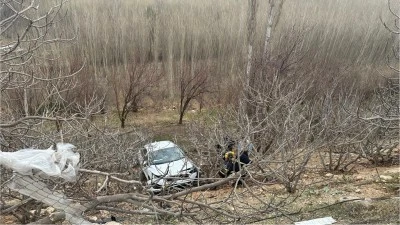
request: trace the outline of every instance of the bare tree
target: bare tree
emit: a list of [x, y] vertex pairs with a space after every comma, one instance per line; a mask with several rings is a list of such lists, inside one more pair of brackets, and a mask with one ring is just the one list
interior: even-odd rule
[[[247, 22], [247, 62], [245, 74], [244, 79], [244, 83], [245, 87], [251, 86], [251, 77], [254, 70], [253, 66], [254, 48], [253, 50], [254, 44], [254, 40], [256, 29], [255, 31], [256, 25], [257, 1], [255, 0], [248, 0]], [[245, 111], [249, 110], [247, 104], [241, 104], [244, 108], [245, 106]]]
[[119, 119], [121, 123], [121, 128], [125, 128], [127, 116], [131, 112], [137, 112], [139, 108], [139, 104], [144, 97], [149, 94], [151, 90], [156, 84], [157, 79], [159, 78], [158, 73], [156, 67], [150, 64], [131, 64], [126, 68], [119, 68], [112, 67], [112, 71], [110, 76], [108, 76], [109, 81], [112, 85], [114, 96], [115, 103], [118, 114]]
[[[63, 0], [52, 2], [39, 2], [31, 0], [29, 1], [1, 1], [1, 10], [0, 33], [1, 37], [0, 48], [0, 102], [1, 106], [0, 129], [3, 150], [14, 150], [23, 147], [50, 143], [62, 139], [65, 133], [71, 132], [72, 124], [78, 129], [87, 122], [90, 116], [99, 112], [101, 108], [102, 96], [89, 91], [78, 96], [79, 82], [77, 78], [84, 68], [84, 64], [74, 64], [65, 59], [60, 61], [57, 51], [51, 51], [62, 44], [73, 40], [73, 33], [57, 33], [53, 30], [55, 25], [64, 18], [64, 7], [67, 2]], [[53, 136], [51, 124], [55, 124], [57, 136]], [[62, 131], [64, 122], [66, 130]]]
[[[55, 142], [61, 142], [70, 135], [74, 137], [85, 136], [83, 129], [85, 122], [90, 115], [97, 113], [99, 99], [82, 97], [83, 101], [78, 104], [74, 98], [66, 100], [68, 90], [75, 88], [77, 83], [75, 77], [82, 70], [83, 65], [71, 71], [64, 63], [58, 64], [56, 51], [51, 51], [58, 45], [72, 40], [73, 34], [55, 33], [53, 28], [63, 17], [65, 0], [47, 2], [30, 0], [26, 1], [20, 0], [13, 1], [3, 0], [0, 3], [0, 125], [0, 134], [1, 150], [5, 152], [33, 146], [49, 146]], [[22, 222], [30, 222], [25, 219], [30, 218], [25, 210], [14, 214]], [[1, 167], [1, 180], [8, 180], [12, 175], [11, 171]], [[18, 205], [14, 208], [24, 207], [26, 203], [32, 206], [39, 204], [30, 200]], [[55, 122], [58, 129], [55, 133], [52, 127]], [[2, 194], [5, 190], [2, 183]], [[34, 216], [33, 220], [38, 219]]]
[[178, 83], [179, 81], [180, 100], [179, 105], [179, 124], [182, 124], [184, 116], [186, 112], [191, 101], [210, 91], [210, 86], [208, 83], [208, 78], [210, 69], [208, 64], [200, 66], [198, 65], [193, 67], [186, 64], [182, 64], [178, 69], [179, 78]]
[[[388, 23], [381, 20], [385, 28], [392, 36], [392, 42], [388, 41], [387, 49], [389, 53], [387, 57], [387, 65], [390, 69], [388, 73], [382, 74], [384, 81], [371, 97], [369, 96], [365, 96], [366, 104], [360, 104], [356, 114], [357, 118], [366, 123], [370, 133], [367, 137], [363, 147], [363, 156], [375, 163], [386, 162], [396, 159], [393, 155], [393, 150], [399, 146], [399, 142], [398, 138], [399, 134], [400, 110], [399, 106], [400, 104], [399, 94], [400, 90], [399, 81], [399, 69], [400, 49], [398, 40], [400, 35], [399, 20], [400, 17], [398, 11], [395, 10], [390, 0], [388, 0], [388, 9], [394, 21], [393, 25], [389, 25]], [[392, 46], [388, 44], [392, 43]]]
[[[208, 163], [210, 177], [204, 177], [207, 184], [197, 187], [177, 191], [173, 190], [165, 195], [155, 195], [146, 191], [139, 181], [137, 168], [132, 168], [136, 163], [140, 148], [151, 139], [145, 131], [131, 130], [120, 133], [106, 127], [98, 127], [93, 124], [81, 123], [83, 119], [97, 112], [97, 96], [88, 94], [87, 103], [78, 102], [78, 97], [86, 94], [77, 91], [78, 83], [75, 69], [70, 71], [62, 66], [56, 68], [59, 76], [45, 77], [51, 73], [39, 73], [33, 61], [40, 48], [24, 55], [29, 57], [20, 64], [21, 57], [13, 58], [15, 54], [29, 51], [30, 45], [25, 45], [21, 35], [13, 36], [17, 47], [6, 47], [1, 60], [9, 59], [1, 63], [1, 120], [0, 127], [3, 149], [12, 150], [21, 146], [44, 145], [56, 140], [76, 143], [81, 157], [81, 167], [79, 179], [74, 183], [61, 183], [56, 180], [38, 180], [31, 177], [14, 177], [12, 189], [26, 195], [23, 188], [31, 188], [29, 198], [11, 206], [1, 207], [1, 213], [14, 213], [23, 223], [39, 219], [45, 203], [60, 211], [36, 223], [46, 223], [66, 219], [73, 223], [105, 222], [84, 216], [101, 211], [127, 215], [135, 223], [199, 223], [253, 223], [276, 217], [286, 217], [292, 220], [288, 206], [298, 197], [292, 194], [277, 197], [275, 193], [269, 193], [264, 188], [270, 179], [279, 180], [290, 194], [301, 188], [301, 178], [312, 153], [323, 148], [328, 144], [337, 143], [329, 152], [332, 156], [340, 148], [341, 140], [346, 144], [363, 139], [370, 130], [366, 129], [357, 137], [356, 129], [377, 125], [386, 129], [390, 123], [399, 121], [392, 113], [398, 101], [390, 101], [390, 111], [386, 106], [388, 95], [398, 97], [397, 86], [385, 86], [382, 99], [385, 103], [376, 108], [359, 108], [358, 117], [343, 113], [342, 104], [347, 103], [352, 114], [358, 98], [350, 99], [351, 93], [342, 94], [334, 88], [322, 93], [315, 92], [317, 85], [312, 68], [297, 51], [302, 37], [295, 32], [289, 32], [289, 41], [278, 46], [275, 52], [267, 48], [268, 56], [258, 59], [252, 56], [253, 46], [249, 44], [249, 71], [254, 70], [253, 83], [247, 79], [244, 86], [246, 94], [240, 103], [251, 106], [254, 111], [249, 114], [245, 107], [229, 108], [217, 117], [192, 126], [191, 141], [196, 150], [192, 155], [194, 159]], [[108, 77], [112, 86], [121, 124], [124, 128], [128, 113], [138, 109], [142, 97], [149, 93], [154, 84], [151, 76], [155, 74], [152, 66], [137, 64], [125, 68], [118, 64], [125, 60], [120, 53]], [[181, 123], [191, 101], [210, 91], [209, 78], [212, 74], [209, 65], [201, 66], [196, 62], [189, 66], [183, 59], [176, 71], [179, 78], [180, 101], [179, 114]], [[251, 153], [253, 163], [230, 177], [221, 179], [213, 177], [221, 162], [220, 152], [214, 151], [215, 144], [223, 144], [226, 134], [239, 142], [250, 140], [255, 147]], [[337, 164], [327, 169], [337, 170], [349, 152], [348, 148], [343, 148]], [[217, 198], [211, 197], [209, 190], [228, 184]], [[255, 20], [256, 0], [249, 3], [250, 20]], [[54, 121], [61, 125], [56, 133], [50, 131], [47, 121]], [[30, 93], [35, 93], [45, 99], [36, 104]], [[31, 10], [39, 10], [33, 5], [25, 11], [21, 7], [17, 17]], [[54, 191], [62, 190], [68, 196], [73, 196], [74, 202]], [[244, 181], [242, 190], [236, 189], [239, 179]], [[7, 190], [8, 197], [18, 197], [15, 193]], [[51, 28], [52, 21], [49, 17], [50, 22], [46, 28]], [[273, 29], [273, 23], [267, 23], [269, 28]], [[37, 141], [30, 141], [30, 137], [35, 137]], [[34, 210], [33, 216], [26, 210]], [[37, 93], [39, 86], [44, 92]], [[2, 6], [12, 3], [4, 1]], [[393, 129], [391, 135], [399, 132]], [[22, 6], [26, 3], [15, 1]], [[368, 126], [359, 121], [367, 121]], [[14, 101], [16, 97], [24, 100]], [[247, 78], [253, 73], [248, 71]], [[31, 43], [40, 45], [40, 41]]]
[[[296, 192], [299, 182], [308, 162], [315, 150], [323, 146], [323, 140], [311, 140], [311, 137], [316, 136], [325, 128], [319, 125], [321, 124], [319, 109], [310, 94], [314, 84], [314, 78], [307, 73], [306, 64], [301, 61], [302, 55], [297, 55], [295, 50], [298, 46], [300, 37], [292, 37], [292, 42], [280, 50], [281, 55], [274, 57], [276, 61], [269, 64], [270, 77], [257, 79], [253, 87], [247, 87], [247, 97], [242, 100], [255, 111], [250, 115], [245, 111], [246, 107], [241, 106], [237, 109], [229, 109], [224, 115], [217, 118], [214, 124], [219, 124], [211, 129], [199, 129], [195, 132], [191, 132], [200, 153], [214, 147], [207, 139], [214, 140], [214, 144], [221, 144], [223, 137], [227, 135], [239, 142], [244, 143], [247, 139], [253, 143], [254, 147], [252, 154], [253, 165], [249, 173], [252, 181], [262, 183], [272, 178], [280, 181], [290, 193]], [[220, 159], [214, 149], [210, 157]], [[213, 166], [219, 163], [212, 163]]]

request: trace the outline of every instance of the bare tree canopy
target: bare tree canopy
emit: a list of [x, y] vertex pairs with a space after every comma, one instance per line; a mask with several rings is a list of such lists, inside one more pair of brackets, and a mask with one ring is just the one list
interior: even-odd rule
[[[293, 223], [327, 214], [341, 223], [398, 223], [398, 173], [400, 105], [399, 101], [399, 1], [361, 0], [267, 0], [230, 1], [92, 0], [0, 0], [0, 170], [1, 174], [0, 223], [41, 224], [104, 224], [157, 223], [210, 224]], [[172, 148], [177, 155], [162, 154], [162, 163], [153, 163], [156, 149], [149, 150], [149, 145], [160, 143], [179, 143]]]

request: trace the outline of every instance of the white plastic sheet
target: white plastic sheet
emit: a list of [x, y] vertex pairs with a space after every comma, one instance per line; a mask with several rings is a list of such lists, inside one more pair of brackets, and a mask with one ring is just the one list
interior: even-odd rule
[[58, 143], [54, 151], [53, 146], [46, 150], [34, 149], [24, 149], [14, 152], [0, 152], [0, 165], [7, 167], [23, 175], [35, 175], [55, 177], [59, 177], [64, 179], [67, 181], [75, 181], [78, 170], [78, 165], [80, 157], [79, 153], [74, 153], [75, 145], [64, 143]]

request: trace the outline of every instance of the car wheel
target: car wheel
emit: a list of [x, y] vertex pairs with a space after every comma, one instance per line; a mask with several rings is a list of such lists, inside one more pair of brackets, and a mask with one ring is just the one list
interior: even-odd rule
[[203, 184], [200, 182], [203, 182], [199, 179], [201, 175], [198, 171], [196, 178], [192, 181], [192, 186], [198, 187], [196, 186], [200, 186]]

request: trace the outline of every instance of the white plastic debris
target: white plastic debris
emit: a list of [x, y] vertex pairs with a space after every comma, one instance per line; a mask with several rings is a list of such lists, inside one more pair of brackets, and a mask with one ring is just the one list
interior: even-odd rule
[[323, 217], [325, 218], [320, 218], [311, 220], [296, 222], [295, 221], [295, 225], [327, 225], [332, 224], [336, 222], [336, 220], [331, 217]]
[[33, 175], [59, 177], [67, 181], [75, 181], [78, 170], [78, 165], [80, 157], [79, 153], [72, 152], [75, 146], [71, 144], [61, 143], [56, 144], [56, 150], [53, 149], [53, 146], [46, 150], [34, 149], [24, 149], [14, 152], [0, 152], [0, 165], [7, 167], [23, 175]]

